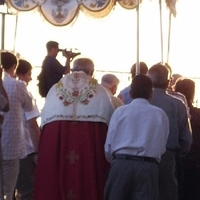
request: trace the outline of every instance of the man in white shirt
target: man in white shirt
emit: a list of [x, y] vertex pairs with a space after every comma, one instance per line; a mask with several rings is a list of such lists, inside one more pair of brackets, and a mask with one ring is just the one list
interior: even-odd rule
[[134, 99], [130, 104], [117, 108], [111, 118], [105, 144], [105, 155], [107, 160], [111, 162], [111, 166], [105, 188], [105, 199], [108, 200], [141, 199], [156, 200], [158, 196], [158, 163], [160, 162], [161, 156], [166, 151], [166, 145], [169, 132], [169, 123], [168, 118], [164, 111], [161, 109], [151, 105], [148, 101], [151, 97], [152, 91], [152, 82], [149, 77], [142, 75], [136, 75], [132, 81], [130, 95]]
[[25, 155], [25, 146], [23, 137], [22, 122], [22, 115], [23, 111], [32, 111], [32, 100], [28, 93], [28, 92], [24, 83], [20, 81], [18, 81], [14, 78], [15, 74], [15, 69], [17, 64], [17, 60], [15, 56], [11, 53], [7, 52], [2, 52], [1, 55], [2, 66], [4, 70], [3, 84], [7, 93], [9, 100], [9, 104], [10, 108], [9, 112], [3, 114], [4, 116], [4, 122], [2, 126], [2, 148], [3, 162], [4, 192], [5, 197], [6, 195], [6, 200], [12, 200], [15, 186], [19, 169], [19, 160], [21, 156]]
[[[24, 141], [25, 139], [26, 153], [25, 157], [21, 157], [20, 160], [20, 168], [17, 181], [15, 194], [16, 196], [16, 200], [33, 200], [34, 198], [33, 192], [34, 188], [34, 183], [35, 161], [36, 154], [38, 151], [38, 145], [39, 141], [40, 131], [37, 121], [37, 119], [40, 115], [40, 113], [37, 107], [36, 102], [31, 93], [30, 91], [29, 93], [33, 100], [33, 109], [29, 112], [24, 112], [23, 115]], [[32, 67], [31, 65], [28, 61], [21, 59], [18, 62], [18, 66], [16, 70], [16, 74], [19, 80], [22, 81], [27, 87], [28, 83], [32, 80], [31, 74], [32, 76]]]

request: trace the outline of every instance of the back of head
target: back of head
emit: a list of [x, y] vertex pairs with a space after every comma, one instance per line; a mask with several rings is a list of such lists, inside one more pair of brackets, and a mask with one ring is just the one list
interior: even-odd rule
[[94, 64], [92, 60], [88, 58], [80, 58], [76, 59], [73, 63], [73, 65], [72, 72], [77, 71], [82, 71], [86, 73], [88, 75], [92, 76], [94, 69]]
[[48, 52], [53, 48], [59, 48], [59, 46], [58, 42], [54, 41], [49, 41], [49, 43], [48, 41], [46, 45], [47, 51]]
[[143, 98], [148, 100], [151, 97], [153, 85], [151, 80], [148, 76], [141, 74], [137, 75], [133, 78], [131, 85], [131, 89], [130, 94], [131, 95], [133, 99], [138, 98]]
[[9, 52], [1, 52], [1, 62], [2, 66], [5, 70], [6, 71], [13, 67], [13, 65], [17, 65], [17, 59], [15, 55]]
[[18, 68], [17, 66], [16, 73], [17, 75], [21, 74], [24, 75], [29, 72], [32, 68], [31, 64], [27, 61], [25, 60], [20, 59], [18, 63]]
[[172, 79], [170, 85], [171, 83], [171, 87], [174, 87], [176, 83], [177, 80], [183, 78], [182, 75], [178, 74], [172, 74]]
[[182, 93], [186, 98], [187, 100], [188, 105], [192, 105], [195, 93], [195, 82], [190, 79], [182, 79], [181, 81], [181, 79], [177, 81], [175, 87], [175, 91]]
[[[140, 74], [147, 74], [148, 68], [146, 64], [147, 63], [141, 62], [139, 64], [140, 70]], [[136, 63], [132, 66], [131, 70], [132, 78], [136, 75]]]
[[148, 71], [148, 75], [151, 79], [153, 83], [153, 85], [155, 88], [159, 88], [166, 89], [168, 87], [169, 79], [168, 74], [169, 76], [169, 72], [168, 70], [164, 65], [160, 64], [156, 64], [152, 66]]
[[119, 79], [113, 74], [106, 74], [102, 76], [101, 81], [101, 85], [103, 85], [105, 87], [111, 87], [115, 85], [117, 86], [119, 83]]

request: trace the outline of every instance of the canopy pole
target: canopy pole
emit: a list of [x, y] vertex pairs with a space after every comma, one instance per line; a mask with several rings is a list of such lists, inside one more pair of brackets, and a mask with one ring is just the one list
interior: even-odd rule
[[[0, 127], [0, 200], [4, 200], [4, 190], [3, 186], [4, 188], [3, 172], [3, 165], [2, 161], [3, 163], [2, 151], [2, 147], [1, 143], [2, 145], [1, 129]], [[5, 14], [3, 13], [1, 13], [2, 18], [1, 19], [2, 24], [1, 37], [1, 50], [5, 49], [4, 48], [4, 38], [5, 30], [4, 32], [5, 22]], [[1, 66], [1, 54], [0, 56], [0, 68]]]
[[138, 0], [136, 1], [136, 5], [137, 19], [137, 49], [136, 53], [137, 51], [136, 66], [136, 74], [137, 76], [140, 72], [139, 57], [139, 8], [140, 0]]
[[3, 165], [2, 161], [3, 163], [2, 149], [1, 142], [2, 144], [1, 127], [0, 129], [0, 176], [1, 174], [0, 182], [0, 186], [1, 184], [0, 189], [0, 200], [4, 200], [4, 184], [3, 169]]
[[163, 1], [159, 0], [160, 14], [160, 29], [161, 43], [161, 63], [164, 64], [163, 57], [163, 34], [162, 19], [162, 2]]
[[15, 29], [14, 40], [13, 51], [16, 55], [16, 39], [17, 35], [18, 21], [18, 16], [17, 14], [16, 19]]
[[4, 47], [5, 43], [4, 45], [5, 35], [5, 13], [1, 13], [2, 17], [2, 22], [1, 35], [1, 50], [4, 50]]
[[172, 14], [170, 10], [169, 15], [169, 22], [168, 35], [168, 46], [167, 59], [167, 63], [169, 63], [169, 58], [170, 50], [170, 46], [171, 32], [171, 18]]
[[[2, 139], [1, 126], [0, 129], [0, 200], [4, 200], [4, 185], [3, 170], [3, 165], [2, 161], [3, 163], [2, 148]], [[5, 13], [1, 13], [2, 18], [1, 20], [2, 24], [1, 33], [1, 50], [4, 50], [4, 46], [5, 32]], [[0, 68], [1, 66], [1, 54], [0, 56]]]

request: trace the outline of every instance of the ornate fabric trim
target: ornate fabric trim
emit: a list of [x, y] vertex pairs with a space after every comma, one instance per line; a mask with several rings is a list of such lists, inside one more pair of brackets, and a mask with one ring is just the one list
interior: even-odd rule
[[75, 72], [71, 74], [68, 74], [63, 78], [56, 84], [51, 88], [46, 98], [44, 107], [42, 110], [41, 117], [42, 125], [43, 125], [52, 121], [60, 120], [81, 121], [88, 121], [103, 122], [108, 124], [111, 116], [114, 110], [110, 97], [107, 92], [102, 86], [98, 84], [97, 80], [87, 75], [83, 72]]
[[[7, 6], [10, 7], [14, 8], [17, 12], [20, 11], [28, 11], [33, 10], [38, 7], [40, 9], [38, 9], [42, 14], [47, 21], [52, 24], [56, 26], [62, 26], [70, 24], [78, 15], [78, 11], [83, 11], [85, 14], [95, 18], [100, 18], [108, 15], [113, 8], [116, 4], [118, 2], [123, 8], [128, 9], [134, 9], [136, 6], [136, 0], [6, 0]], [[141, 4], [142, 0], [140, 0]]]

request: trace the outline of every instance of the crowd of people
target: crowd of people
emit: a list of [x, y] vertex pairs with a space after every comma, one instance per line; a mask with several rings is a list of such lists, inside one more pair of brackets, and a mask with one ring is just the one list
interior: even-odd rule
[[[193, 106], [195, 91], [195, 84], [193, 80], [180, 76], [173, 76], [171, 67], [167, 64], [157, 63], [150, 67], [144, 62], [140, 62], [138, 66], [134, 64], [131, 68], [132, 81], [129, 85], [117, 94], [120, 79], [113, 74], [104, 74], [99, 82], [93, 77], [95, 64], [91, 58], [77, 57], [62, 50], [62, 54], [67, 58], [64, 67], [56, 58], [59, 50], [59, 44], [54, 41], [49, 41], [46, 46], [47, 54], [42, 64], [38, 87], [45, 100], [41, 113], [34, 98], [28, 90], [27, 85], [31, 80], [32, 66], [27, 60], [21, 59], [17, 60], [16, 56], [9, 52], [1, 52], [0, 85], [0, 120], [1, 132], [0, 183], [1, 199], [12, 200], [157, 200], [200, 200], [200, 109]], [[37, 117], [41, 117], [41, 125], [37, 123]], [[140, 68], [138, 75], [137, 72], [136, 67]]]

